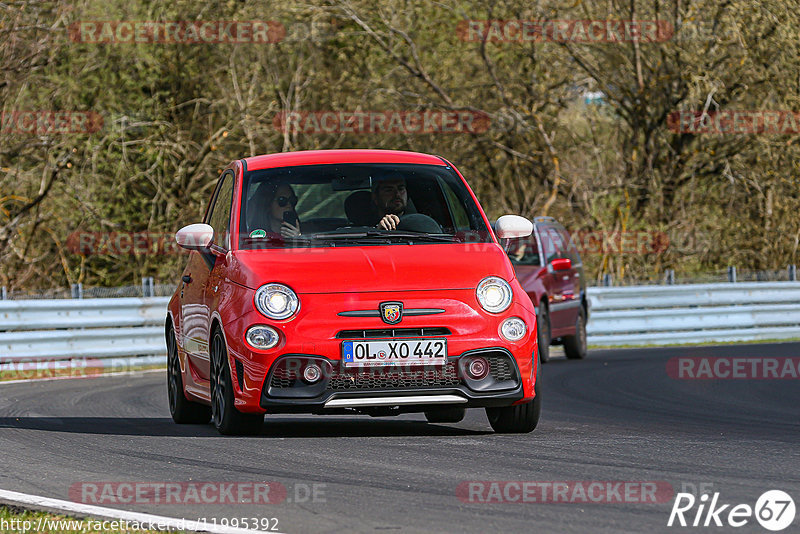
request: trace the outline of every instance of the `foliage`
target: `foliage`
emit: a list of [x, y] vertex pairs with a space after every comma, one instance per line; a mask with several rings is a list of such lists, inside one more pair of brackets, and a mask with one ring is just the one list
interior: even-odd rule
[[[238, 157], [288, 150], [365, 147], [406, 149], [440, 154], [453, 161], [466, 176], [492, 218], [511, 211], [527, 216], [553, 214], [574, 232], [665, 232], [671, 245], [650, 255], [609, 251], [585, 257], [591, 277], [658, 278], [667, 268], [686, 274], [721, 270], [730, 265], [755, 269], [778, 269], [798, 262], [800, 149], [797, 135], [677, 133], [669, 128], [670, 113], [681, 110], [798, 110], [800, 93], [800, 11], [797, 0], [610, 0], [602, 2], [500, 1], [316, 0], [306, 4], [277, 0], [268, 4], [232, 1], [208, 3], [101, 0], [22, 0], [0, 5], [0, 26], [7, 37], [0, 42], [0, 96], [5, 114], [21, 110], [77, 110], [99, 112], [105, 123], [97, 133], [30, 134], [0, 129], [0, 284], [12, 289], [60, 286], [77, 282], [95, 285], [136, 284], [143, 275], [172, 281], [185, 258], [180, 255], [79, 255], [69, 249], [66, 238], [77, 231], [172, 233], [183, 224], [198, 221], [221, 169]], [[487, 113], [493, 121], [487, 132], [459, 134], [378, 134], [281, 132], [272, 121], [281, 112], [322, 110], [473, 110]], [[287, 34], [279, 43], [162, 44], [158, 43], [100, 44], [71, 40], [69, 26], [79, 21], [269, 20], [282, 22]], [[478, 42], [462, 40], [457, 30], [460, 21], [507, 20], [660, 20], [675, 30], [662, 42], [583, 43], [571, 42]], [[601, 92], [600, 101], [585, 102], [588, 92]]]

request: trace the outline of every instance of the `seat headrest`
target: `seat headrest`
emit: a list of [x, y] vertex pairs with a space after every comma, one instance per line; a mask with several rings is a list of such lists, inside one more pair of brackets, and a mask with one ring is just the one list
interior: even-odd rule
[[345, 199], [344, 207], [346, 216], [352, 224], [358, 226], [375, 226], [380, 219], [376, 206], [373, 204], [370, 191], [364, 190], [360, 190], [352, 193]]
[[[352, 193], [345, 199], [344, 207], [346, 216], [353, 225], [360, 226], [376, 226], [380, 220], [382, 216], [377, 207], [372, 200], [372, 192], [365, 190], [360, 190]], [[417, 211], [411, 198], [408, 198], [405, 214], [417, 213]]]

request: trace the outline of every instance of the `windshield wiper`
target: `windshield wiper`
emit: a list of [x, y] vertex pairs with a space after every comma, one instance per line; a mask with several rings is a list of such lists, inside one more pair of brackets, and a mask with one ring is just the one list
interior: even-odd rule
[[255, 237], [249, 236], [244, 237], [245, 242], [249, 244], [263, 243], [276, 244], [286, 244], [299, 243], [306, 244], [311, 242], [313, 238], [310, 238], [306, 236], [299, 236], [286, 238], [280, 235], [274, 234], [266, 234], [268, 235]]
[[384, 236], [388, 236], [396, 238], [402, 238], [414, 240], [421, 240], [441, 242], [460, 242], [460, 240], [455, 236], [451, 234], [437, 234], [414, 232], [405, 232], [389, 231], [380, 235]]
[[385, 231], [373, 230], [375, 231], [367, 231], [348, 233], [344, 232], [336, 233], [319, 233], [311, 235], [312, 239], [333, 240], [361, 240], [365, 239], [374, 240], [383, 240], [392, 241], [397, 239], [414, 241], [453, 242], [460, 242], [454, 235], [448, 234], [436, 234], [409, 232]]

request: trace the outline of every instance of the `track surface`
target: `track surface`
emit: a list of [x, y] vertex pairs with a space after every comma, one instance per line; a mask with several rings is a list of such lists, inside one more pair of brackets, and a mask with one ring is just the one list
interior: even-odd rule
[[[665, 362], [673, 356], [800, 356], [800, 343], [691, 348], [592, 351], [586, 361], [553, 360], [543, 368], [543, 415], [539, 428], [530, 435], [497, 435], [492, 433], [483, 410], [469, 410], [466, 420], [456, 425], [430, 425], [419, 415], [380, 419], [366, 417], [268, 416], [261, 436], [250, 438], [223, 438], [210, 426], [176, 426], [168, 416], [164, 373], [105, 378], [0, 385], [0, 488], [68, 500], [70, 485], [87, 481], [271, 481], [285, 484], [291, 501], [298, 484], [324, 483], [324, 502], [286, 502], [270, 505], [116, 505], [125, 509], [188, 518], [276, 517], [281, 532], [665, 532], [710, 530], [666, 527], [673, 500], [660, 504], [494, 504], [464, 503], [455, 495], [458, 484], [469, 480], [564, 481], [667, 481], [677, 493], [685, 485], [712, 484], [725, 503], [752, 505], [765, 490], [782, 489], [792, 495], [800, 509], [800, 380], [757, 380], [686, 381], [668, 378]], [[753, 520], [737, 532], [766, 532]], [[784, 532], [798, 531], [800, 512], [793, 525]]]

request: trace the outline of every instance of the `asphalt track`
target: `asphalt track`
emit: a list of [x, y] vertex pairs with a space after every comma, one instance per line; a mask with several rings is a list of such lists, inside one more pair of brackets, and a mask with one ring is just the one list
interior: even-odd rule
[[[280, 482], [288, 489], [287, 499], [279, 504], [255, 505], [231, 504], [102, 504], [106, 506], [188, 519], [248, 517], [277, 518], [280, 532], [629, 532], [732, 531], [728, 528], [667, 528], [673, 498], [661, 503], [467, 503], [458, 498], [455, 490], [466, 481], [664, 481], [676, 492], [701, 486], [720, 493], [720, 502], [753, 504], [764, 491], [778, 488], [790, 493], [800, 507], [800, 380], [677, 380], [667, 375], [667, 360], [674, 356], [800, 357], [800, 343], [685, 348], [596, 350], [584, 362], [556, 358], [543, 368], [543, 417], [538, 429], [529, 435], [498, 435], [491, 432], [483, 410], [470, 410], [462, 424], [428, 425], [420, 415], [373, 419], [368, 417], [268, 416], [260, 436], [249, 438], [221, 438], [211, 426], [177, 426], [168, 417], [164, 373], [0, 385], [0, 488], [70, 501], [70, 486], [84, 482], [177, 482], [181, 481]], [[296, 497], [312, 484], [323, 484], [316, 502]], [[766, 532], [753, 520], [736, 532]], [[800, 512], [793, 525], [784, 532], [798, 531]]]

